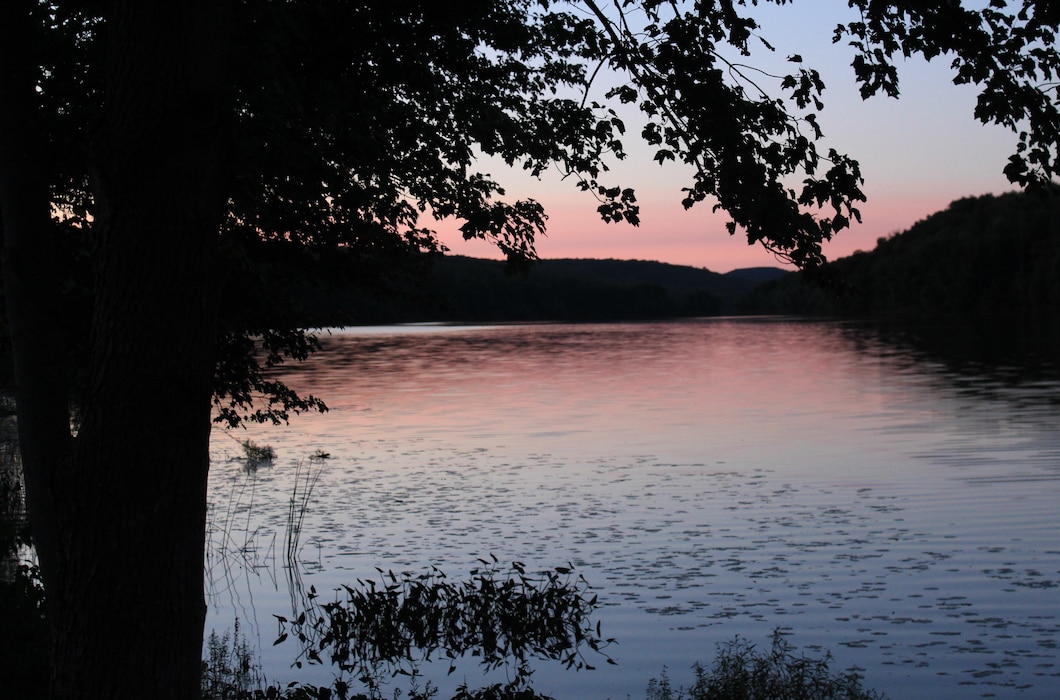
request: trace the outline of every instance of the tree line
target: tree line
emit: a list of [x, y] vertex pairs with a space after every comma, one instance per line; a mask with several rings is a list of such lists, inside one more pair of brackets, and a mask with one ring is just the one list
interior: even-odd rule
[[627, 260], [557, 259], [536, 261], [526, 270], [515, 270], [502, 261], [453, 256], [437, 256], [425, 261], [418, 270], [393, 276], [387, 286], [360, 287], [354, 277], [340, 276], [325, 285], [320, 279], [295, 285], [286, 296], [296, 300], [303, 325], [324, 326], [424, 322], [605, 321], [641, 320], [730, 314], [735, 311], [737, 300], [764, 280], [785, 274], [778, 268], [757, 268], [722, 274], [705, 269], [649, 261]]
[[836, 260], [811, 273], [796, 273], [751, 291], [739, 305], [744, 312], [839, 315], [914, 320], [961, 320], [993, 323], [1018, 321], [1030, 325], [1055, 325], [1060, 318], [1060, 197], [1056, 188], [1032, 192], [1018, 192], [962, 198], [900, 233], [878, 240], [875, 249]]

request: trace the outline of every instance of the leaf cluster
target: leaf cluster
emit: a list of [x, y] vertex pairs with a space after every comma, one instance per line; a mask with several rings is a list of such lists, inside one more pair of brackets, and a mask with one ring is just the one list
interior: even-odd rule
[[567, 566], [533, 575], [518, 561], [502, 572], [495, 559], [486, 560], [463, 581], [454, 583], [436, 568], [417, 575], [380, 570], [380, 581], [368, 580], [342, 588], [343, 599], [317, 605], [315, 590], [310, 596], [313, 606], [293, 620], [278, 616], [280, 627], [277, 644], [294, 635], [303, 647], [294, 665], [322, 663], [325, 658], [344, 672], [353, 673], [370, 688], [376, 688], [384, 676], [416, 676], [418, 665], [439, 658], [447, 660], [451, 674], [460, 658], [475, 658], [485, 670], [507, 668], [513, 679], [507, 690], [528, 688], [532, 659], [555, 660], [570, 669], [593, 669], [584, 653], [587, 649], [614, 663], [603, 651], [613, 640], [601, 638], [599, 623], [592, 624], [590, 618], [599, 603], [584, 579]]
[[[824, 82], [797, 54], [787, 58], [797, 68], [787, 75], [770, 75], [745, 62], [756, 51], [775, 51], [749, 12], [759, 2], [622, 0], [605, 3], [587, 0], [583, 3], [597, 21], [608, 48], [607, 63], [631, 79], [610, 89], [608, 98], [637, 106], [648, 119], [641, 136], [654, 147], [657, 162], [678, 161], [692, 167], [692, 183], [684, 189], [686, 208], [707, 200], [730, 215], [729, 233], [742, 229], [751, 243], [758, 243], [805, 269], [824, 262], [820, 244], [861, 217], [857, 204], [865, 200], [859, 162], [835, 149], [819, 149], [823, 134], [818, 117], [823, 108]], [[849, 4], [861, 14], [860, 20], [836, 27], [834, 41], [847, 40], [854, 52], [852, 66], [863, 96], [900, 94], [896, 58], [950, 56], [956, 84], [974, 84], [980, 89], [974, 116], [982, 122], [1003, 125], [1019, 135], [1019, 144], [1003, 170], [1010, 181], [1025, 187], [1047, 184], [1060, 171], [1060, 57], [1055, 42], [1060, 16], [1055, 3], [1035, 0], [1014, 3], [992, 0], [987, 7], [973, 9], [960, 2], [931, 3], [852, 0]], [[762, 0], [785, 6], [790, 0]]]
[[557, 163], [570, 171], [594, 173], [610, 141], [591, 110], [567, 96], [571, 87], [584, 83], [584, 58], [599, 51], [592, 23], [567, 12], [541, 12], [528, 0], [472, 0], [442, 4], [409, 1], [357, 3], [321, 0], [311, 3], [237, 2], [234, 29], [235, 122], [233, 131], [236, 160], [227, 230], [250, 239], [264, 237], [307, 244], [352, 246], [364, 251], [402, 244], [412, 250], [437, 250], [433, 232], [420, 226], [421, 214], [460, 219], [464, 237], [488, 239], [513, 258], [532, 258], [534, 238], [544, 230], [545, 212], [532, 200], [503, 203], [501, 185], [474, 167], [480, 155], [492, 156], [537, 175]]
[[326, 412], [328, 407], [322, 400], [312, 395], [302, 396], [282, 382], [271, 375], [270, 371], [288, 360], [303, 361], [320, 347], [317, 337], [300, 329], [286, 330], [265, 329], [257, 336], [246, 333], [228, 332], [218, 339], [214, 397], [215, 421], [233, 428], [248, 422], [280, 424], [286, 422], [292, 413], [311, 411]]
[[[752, 17], [741, 14], [735, 3], [704, 0], [684, 4], [653, 2], [616, 2], [610, 13], [593, 0], [586, 2], [610, 41], [609, 62], [630, 76], [632, 82], [612, 88], [607, 97], [636, 105], [647, 119], [640, 136], [654, 148], [657, 162], [680, 161], [691, 168], [692, 183], [684, 189], [683, 205], [687, 208], [708, 200], [732, 217], [727, 226], [731, 235], [742, 228], [749, 242], [762, 244], [780, 257], [805, 267], [823, 262], [820, 244], [861, 216], [856, 204], [864, 199], [860, 168], [856, 160], [831, 149], [824, 156], [816, 145], [824, 137], [816, 116], [823, 107], [822, 94], [825, 86], [817, 71], [802, 66], [802, 58], [796, 54], [787, 60], [797, 68], [790, 75], [772, 76], [743, 62], [755, 50], [774, 51]], [[797, 189], [791, 182], [801, 176], [803, 184]]]
[[992, 123], [1004, 126], [1018, 134], [1019, 144], [1003, 170], [1010, 181], [1023, 187], [1048, 185], [1060, 171], [1060, 53], [1057, 48], [1057, 33], [1060, 28], [1060, 8], [1050, 0], [1023, 0], [1014, 3], [1003, 0], [992, 0], [985, 9], [969, 9], [960, 2], [931, 3], [911, 2], [880, 3], [869, 0], [851, 0], [851, 6], [860, 10], [861, 20], [836, 27], [835, 41], [846, 39], [856, 52], [852, 64], [864, 97], [883, 92], [892, 97], [899, 96], [899, 77], [894, 62], [896, 56], [909, 57], [918, 54], [929, 60], [942, 56], [949, 57], [955, 84], [976, 85], [979, 89], [974, 116], [984, 124]]

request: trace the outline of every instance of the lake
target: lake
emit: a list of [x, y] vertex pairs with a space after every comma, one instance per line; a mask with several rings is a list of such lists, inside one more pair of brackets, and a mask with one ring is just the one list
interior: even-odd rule
[[[896, 698], [1055, 697], [1060, 673], [1060, 371], [1049, 351], [1025, 353], [1006, 337], [971, 340], [937, 331], [951, 349], [940, 354], [923, 346], [915, 335], [849, 322], [776, 318], [584, 325], [420, 326], [346, 329], [322, 335], [326, 349], [308, 363], [286, 367], [281, 376], [293, 387], [325, 399], [329, 413], [293, 417], [290, 424], [213, 434], [207, 567], [208, 630], [231, 628], [234, 618], [260, 652], [269, 680], [328, 682], [332, 669], [289, 669], [297, 649], [289, 642], [273, 647], [276, 614], [288, 616], [311, 585], [328, 598], [335, 587], [388, 570], [419, 572], [433, 564], [457, 579], [491, 555], [538, 570], [572, 564], [600, 594], [602, 632], [619, 642], [607, 650], [618, 665], [573, 673], [542, 664], [534, 687], [559, 698], [643, 698], [647, 681], [666, 670], [674, 683], [689, 683], [693, 662], [710, 663], [718, 645], [738, 635], [764, 647], [777, 627], [801, 653], [834, 656], [833, 668], [858, 670], [866, 685]], [[312, 486], [298, 541], [297, 570], [285, 568], [284, 541], [291, 494], [302, 495]], [[275, 462], [248, 474], [238, 459], [244, 439], [275, 448]], [[477, 667], [464, 664], [453, 677], [477, 684]], [[323, 463], [308, 459], [317, 449], [331, 455]]]

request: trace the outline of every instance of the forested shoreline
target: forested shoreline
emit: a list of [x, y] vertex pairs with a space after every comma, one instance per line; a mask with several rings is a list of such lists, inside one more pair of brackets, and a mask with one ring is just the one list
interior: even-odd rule
[[327, 282], [292, 288], [298, 314], [316, 325], [353, 325], [416, 322], [617, 321], [739, 314], [787, 314], [876, 318], [909, 322], [956, 321], [1039, 323], [1060, 316], [1060, 202], [1052, 191], [964, 197], [906, 230], [878, 240], [875, 249], [832, 261], [818, 269], [790, 273], [771, 267], [742, 269], [723, 274], [701, 268], [638, 260], [555, 259], [537, 261], [524, 270], [512, 270], [504, 262], [458, 256], [429, 256], [405, 273], [365, 285], [343, 274]]
[[738, 307], [744, 313], [781, 313], [864, 317], [915, 322], [948, 320], [1031, 325], [1055, 322], [1060, 316], [1060, 200], [1055, 189], [1043, 192], [1018, 192], [962, 198], [900, 233], [878, 240], [876, 249], [833, 261], [820, 270], [795, 273], [756, 288], [742, 299]]
[[647, 261], [568, 259], [540, 260], [524, 270], [513, 269], [501, 261], [455, 256], [431, 256], [418, 270], [366, 287], [349, 278], [328, 284], [303, 285], [292, 290], [292, 295], [305, 318], [319, 325], [356, 325], [420, 322], [614, 321], [721, 315], [735, 313], [739, 299], [764, 281], [785, 275], [779, 268], [753, 268], [722, 274], [699, 268]]

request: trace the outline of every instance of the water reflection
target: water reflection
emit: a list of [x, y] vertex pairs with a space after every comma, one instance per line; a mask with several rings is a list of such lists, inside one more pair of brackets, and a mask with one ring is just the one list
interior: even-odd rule
[[[929, 367], [956, 390], [988, 398], [1005, 398], [1009, 400], [1060, 403], [1060, 329], [1045, 327], [1031, 328], [993, 324], [972, 325], [954, 322], [947, 323], [908, 325], [870, 325], [867, 330], [886, 348], [890, 348], [896, 358], [905, 358], [916, 366]], [[855, 325], [851, 329], [863, 335], [866, 330]]]
[[[246, 523], [254, 544], [228, 579], [255, 584], [214, 598], [213, 624], [229, 625], [234, 611], [268, 617], [290, 605], [282, 571], [265, 575], [273, 542], [282, 540], [296, 465], [318, 448], [330, 453], [304, 526], [300, 576], [319, 591], [373, 573], [374, 567], [418, 569], [434, 563], [456, 575], [488, 552], [543, 568], [572, 561], [603, 591], [605, 634], [619, 638], [618, 668], [574, 676], [542, 676], [541, 690], [563, 697], [636, 697], [665, 664], [677, 681], [694, 660], [710, 660], [714, 644], [737, 634], [764, 641], [777, 624], [791, 630], [797, 646], [832, 649], [841, 665], [862, 667], [870, 685], [897, 697], [961, 698], [1022, 689], [1023, 697], [1049, 697], [1057, 674], [1060, 553], [1055, 546], [1060, 468], [1055, 376], [1045, 362], [1028, 374], [1011, 363], [950, 364], [924, 348], [864, 325], [775, 319], [770, 321], [717, 320], [680, 323], [335, 331], [322, 358], [285, 375], [294, 387], [326, 398], [332, 412], [298, 419], [287, 430], [250, 432], [252, 440], [273, 445], [280, 455], [273, 469], [249, 476], [225, 461], [232, 453], [232, 439], [216, 436], [211, 490], [214, 518]], [[283, 673], [290, 657], [269, 656], [274, 673]]]

